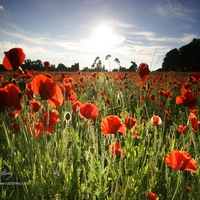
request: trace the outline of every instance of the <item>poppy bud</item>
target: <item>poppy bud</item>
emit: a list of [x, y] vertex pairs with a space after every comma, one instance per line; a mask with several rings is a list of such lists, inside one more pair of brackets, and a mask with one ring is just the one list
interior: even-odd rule
[[68, 120], [69, 122], [71, 120], [71, 116], [70, 112], [66, 112], [64, 115], [64, 119]]
[[119, 97], [117, 100], [118, 105], [121, 105], [121, 99]]
[[25, 57], [25, 55], [22, 49], [20, 48], [11, 48], [13, 49], [8, 50], [10, 51], [4, 52], [5, 56], [3, 60], [3, 64], [6, 69], [9, 70], [18, 70], [20, 66], [24, 61]]
[[133, 92], [129, 97], [130, 102], [132, 99], [133, 101], [134, 96]]
[[123, 77], [123, 80], [125, 80], [127, 76], [127, 73], [125, 73]]
[[151, 86], [151, 83], [148, 81], [146, 85], [147, 90], [149, 91]]
[[26, 86], [26, 84], [23, 80], [22, 82], [19, 82], [19, 87], [22, 91], [25, 90]]
[[22, 97], [22, 93], [18, 93], [18, 98], [21, 99]]

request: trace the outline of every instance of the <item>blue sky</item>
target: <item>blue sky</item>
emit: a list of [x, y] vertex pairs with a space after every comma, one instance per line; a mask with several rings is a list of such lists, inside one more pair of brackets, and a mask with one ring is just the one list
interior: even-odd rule
[[0, 0], [0, 60], [3, 60], [4, 52], [14, 47], [21, 47], [24, 51], [27, 59], [35, 60], [39, 59], [43, 62], [47, 60], [52, 64], [62, 63], [69, 67], [73, 64], [79, 62], [81, 69], [86, 66], [90, 67], [98, 55], [101, 59], [103, 64], [108, 68], [109, 61], [105, 59], [106, 55], [111, 55], [110, 61], [113, 69], [116, 67], [115, 58], [119, 59], [123, 67], [129, 68], [132, 60], [138, 64], [145, 61], [150, 67], [151, 71], [161, 67], [163, 59], [168, 51], [174, 48], [179, 48], [184, 45], [189, 43], [194, 38], [200, 38], [200, 5], [199, 0], [124, 0], [26, 0]]

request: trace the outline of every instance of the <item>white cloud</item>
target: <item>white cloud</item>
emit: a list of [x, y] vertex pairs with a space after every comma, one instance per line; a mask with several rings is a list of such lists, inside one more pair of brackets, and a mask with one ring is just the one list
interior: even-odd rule
[[0, 6], [0, 10], [4, 10], [4, 8], [1, 4]]
[[166, 18], [171, 18], [171, 17], [193, 22], [197, 22], [196, 21], [193, 16], [193, 14], [199, 13], [200, 11], [191, 8], [185, 7], [182, 3], [178, 3], [174, 1], [172, 2], [169, 0], [168, 0], [162, 4], [160, 2], [156, 4], [155, 9], [156, 12], [160, 15]]
[[190, 42], [195, 38], [199, 38], [200, 36], [197, 35], [192, 33], [183, 33], [181, 37], [165, 37], [161, 36], [158, 34], [154, 32], [144, 31], [140, 31], [142, 32], [131, 32], [132, 35], [136, 36], [136, 41], [139, 37], [140, 39], [140, 45], [142, 45], [141, 41], [147, 40], [145, 41], [150, 42], [154, 42], [166, 44], [169, 43], [171, 44], [172, 43], [179, 45], [180, 44], [186, 44]]
[[24, 41], [26, 41], [37, 44], [40, 45], [38, 44], [43, 44], [49, 41], [47, 41], [47, 36], [35, 35], [26, 31], [15, 25], [1, 20], [1, 22], [2, 22], [8, 26], [10, 28], [12, 28], [12, 31], [9, 31], [4, 28], [5, 29], [0, 29], [0, 33], [1, 32], [9, 36], [14, 37], [20, 39]]
[[46, 38], [45, 37], [37, 36], [39, 37], [35, 36], [30, 36], [29, 34], [29, 36], [23, 33], [15, 32], [10, 32], [3, 30], [1, 30], [1, 32], [12, 37], [15, 37], [29, 42], [34, 43], [40, 45], [38, 44], [42, 44], [46, 42]]

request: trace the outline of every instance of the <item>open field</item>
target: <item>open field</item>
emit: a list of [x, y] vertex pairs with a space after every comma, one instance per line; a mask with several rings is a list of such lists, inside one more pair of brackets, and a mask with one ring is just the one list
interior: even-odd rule
[[0, 165], [1, 169], [0, 184], [0, 191], [1, 199], [58, 199], [83, 199], [134, 200], [151, 199], [172, 200], [196, 200], [200, 198], [200, 138], [198, 124], [199, 115], [200, 73], [177, 73], [173, 72], [161, 73], [151, 73], [144, 77], [137, 73], [116, 73], [106, 72], [82, 73], [81, 71], [74, 73], [48, 73], [40, 74], [28, 70], [24, 73], [8, 72], [0, 74], [0, 131], [1, 135], [0, 146]]

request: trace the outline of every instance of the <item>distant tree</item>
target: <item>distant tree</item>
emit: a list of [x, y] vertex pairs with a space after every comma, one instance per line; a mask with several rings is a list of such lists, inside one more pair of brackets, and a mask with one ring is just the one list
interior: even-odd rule
[[25, 59], [24, 62], [24, 64], [23, 64], [26, 69], [32, 68], [31, 67], [32, 63], [31, 59]]
[[93, 68], [93, 70], [100, 71], [102, 71], [103, 70], [102, 63], [100, 59], [100, 57], [96, 57], [93, 64], [92, 64], [91, 68]]
[[131, 61], [131, 65], [127, 71], [134, 72], [136, 72], [138, 68], [137, 64], [135, 62]]
[[84, 67], [82, 71], [86, 72], [90, 72], [90, 69], [88, 67]]
[[164, 61], [162, 65], [162, 69], [165, 71], [173, 70], [177, 70], [179, 68], [179, 64], [180, 58], [179, 50], [175, 48], [175, 49], [170, 50], [166, 55], [164, 59]]
[[96, 69], [96, 66], [100, 58], [100, 57], [97, 56], [94, 61], [92, 65], [91, 66], [92, 69]]
[[103, 69], [101, 60], [99, 59], [96, 65], [96, 70], [98, 71], [102, 71]]
[[111, 71], [111, 60], [110, 62], [111, 55], [107, 55], [105, 59], [106, 60], [110, 61], [109, 62], [109, 71]]
[[116, 68], [115, 68], [111, 71], [113, 72], [117, 72], [120, 71]]
[[57, 70], [60, 71], [67, 71], [67, 68], [64, 64], [60, 63], [59, 63], [57, 67]]
[[120, 66], [121, 68], [120, 62], [121, 61], [117, 58], [114, 59], [114, 60], [119, 66], [119, 72], [120, 70]]
[[75, 63], [75, 64], [71, 66], [71, 70], [69, 71], [78, 71], [79, 69], [79, 63]]
[[56, 71], [56, 69], [55, 64], [51, 64], [51, 68], [50, 66], [49, 71]]
[[37, 71], [44, 71], [44, 68], [41, 60], [37, 59], [39, 60], [33, 61], [30, 62], [31, 68]]
[[126, 72], [128, 70], [124, 67], [121, 67], [120, 65], [120, 70], [118, 71], [122, 72]]
[[184, 68], [187, 67], [189, 68], [189, 71], [200, 71], [200, 39], [197, 39], [195, 38], [188, 44], [184, 46], [183, 46], [179, 49], [180, 55], [180, 60], [179, 67], [183, 72], [184, 70]]
[[183, 72], [186, 66], [189, 70], [190, 71], [200, 71], [200, 39], [196, 39], [195, 37], [189, 44], [185, 45], [178, 49], [176, 49], [176, 48], [169, 51], [166, 55], [162, 64], [162, 70], [165, 71], [181, 69]]

